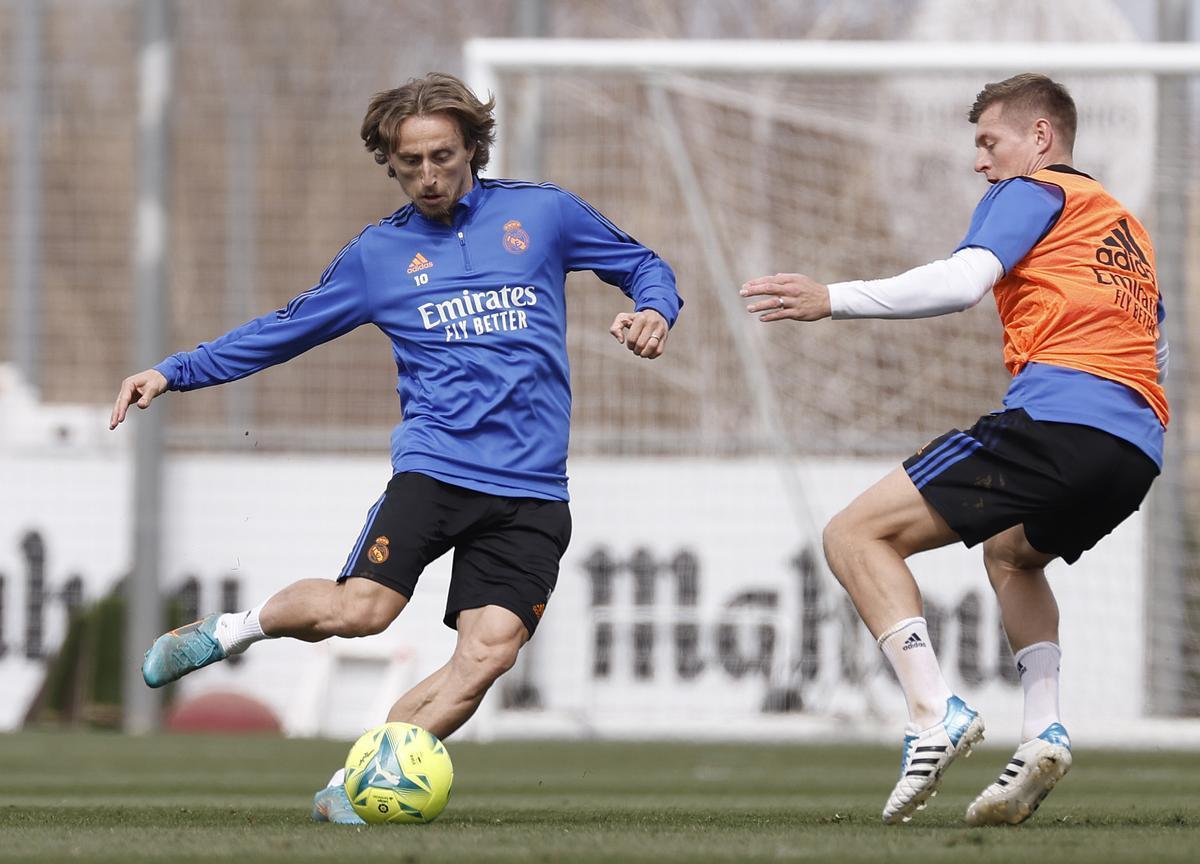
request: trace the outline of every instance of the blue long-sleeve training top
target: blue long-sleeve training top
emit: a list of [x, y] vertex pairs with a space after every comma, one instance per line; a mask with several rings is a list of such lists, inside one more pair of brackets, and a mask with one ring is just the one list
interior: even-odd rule
[[392, 341], [403, 418], [392, 434], [392, 469], [420, 472], [455, 485], [496, 495], [568, 500], [566, 466], [571, 400], [566, 334], [565, 276], [571, 271], [590, 270], [631, 297], [637, 310], [656, 309], [672, 326], [682, 305], [670, 265], [619, 229], [582, 199], [553, 185], [476, 178], [473, 187], [456, 205], [451, 226], [426, 219], [411, 204], [364, 231], [341, 250], [315, 286], [292, 299], [284, 308], [257, 318], [192, 351], [174, 354], [156, 366], [174, 390], [188, 390], [233, 381], [290, 358], [369, 322], [380, 328]]

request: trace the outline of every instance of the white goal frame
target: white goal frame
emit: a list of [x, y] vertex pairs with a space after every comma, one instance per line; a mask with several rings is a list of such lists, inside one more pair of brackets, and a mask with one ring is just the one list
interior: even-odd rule
[[[505, 39], [477, 38], [464, 42], [464, 69], [468, 85], [479, 95], [499, 92], [499, 73], [520, 70], [602, 70], [651, 72], [688, 71], [735, 73], [792, 72], [822, 75], [917, 73], [1015, 72], [1036, 69], [1047, 72], [1176, 75], [1200, 75], [1200, 46], [1190, 42], [1002, 42], [902, 42], [874, 41], [607, 39]], [[502, 149], [493, 147], [492, 164], [498, 173], [506, 167]], [[497, 120], [501, 120], [503, 105], [497, 104]]]

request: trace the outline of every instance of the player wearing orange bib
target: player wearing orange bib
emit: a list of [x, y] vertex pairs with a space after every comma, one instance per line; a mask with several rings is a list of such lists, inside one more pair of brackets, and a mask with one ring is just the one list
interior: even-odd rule
[[870, 317], [917, 318], [962, 311], [993, 290], [1004, 330], [1004, 360], [1013, 377], [1002, 410], [983, 416], [967, 431], [952, 430], [925, 446], [832, 519], [822, 536], [827, 560], [897, 674], [909, 711], [899, 779], [882, 813], [885, 823], [906, 822], [935, 792], [945, 769], [983, 737], [983, 718], [949, 689], [932, 650], [918, 587], [904, 560], [915, 553], [961, 541], [970, 546], [982, 542], [984, 562], [1024, 688], [1023, 740], [1004, 771], [966, 810], [969, 824], [1020, 823], [1031, 814], [1071, 765], [1070, 741], [1059, 715], [1058, 609], [1043, 568], [1057, 557], [1071, 564], [1139, 507], [1161, 465], [1168, 406], [1161, 383], [1166, 373], [1167, 346], [1151, 241], [1142, 225], [1092, 178], [1071, 167], [1076, 108], [1065, 88], [1042, 75], [1023, 74], [983, 88], [967, 117], [976, 127], [976, 168], [992, 185], [975, 210], [967, 235], [952, 256], [889, 279], [823, 285], [797, 273], [763, 277], [744, 284], [741, 295], [758, 298], [746, 308], [764, 321]]

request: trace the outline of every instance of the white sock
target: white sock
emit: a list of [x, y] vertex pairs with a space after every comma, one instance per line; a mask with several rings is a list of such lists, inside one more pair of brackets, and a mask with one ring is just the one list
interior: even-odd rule
[[1024, 711], [1022, 731], [1022, 741], [1027, 741], [1042, 733], [1051, 723], [1060, 722], [1059, 703], [1059, 676], [1061, 649], [1055, 642], [1042, 641], [1028, 646], [1015, 653], [1014, 657], [1024, 690]]
[[891, 627], [878, 639], [878, 645], [894, 670], [906, 699], [910, 723], [918, 731], [931, 727], [945, 718], [947, 699], [953, 695], [943, 677], [927, 631], [927, 624], [923, 616], [901, 620]]
[[218, 619], [214, 634], [227, 656], [241, 653], [253, 643], [268, 637], [264, 634], [259, 621], [259, 616], [265, 602], [245, 612], [228, 613], [222, 614]]
[[345, 767], [338, 769], [332, 776], [327, 784], [326, 788], [342, 785], [344, 782]]

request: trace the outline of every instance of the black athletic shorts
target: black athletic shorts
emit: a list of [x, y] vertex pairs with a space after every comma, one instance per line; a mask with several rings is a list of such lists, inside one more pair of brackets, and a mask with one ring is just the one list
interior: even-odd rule
[[384, 494], [370, 510], [362, 532], [338, 580], [357, 575], [381, 583], [410, 599], [424, 567], [453, 548], [454, 556], [444, 624], [455, 629], [459, 611], [494, 605], [510, 610], [521, 619], [532, 636], [557, 581], [559, 563], [571, 536], [571, 518], [567, 502], [529, 498], [511, 498], [487, 494], [448, 484], [416, 472], [394, 474]]
[[1159, 471], [1154, 461], [1135, 445], [1100, 430], [1083, 425], [1033, 420], [1022, 408], [986, 415], [967, 431], [952, 430], [926, 445], [903, 463], [906, 472], [926, 500], [970, 547], [1020, 523], [1024, 525], [1026, 537], [1034, 548], [1072, 563], [1138, 508]]

